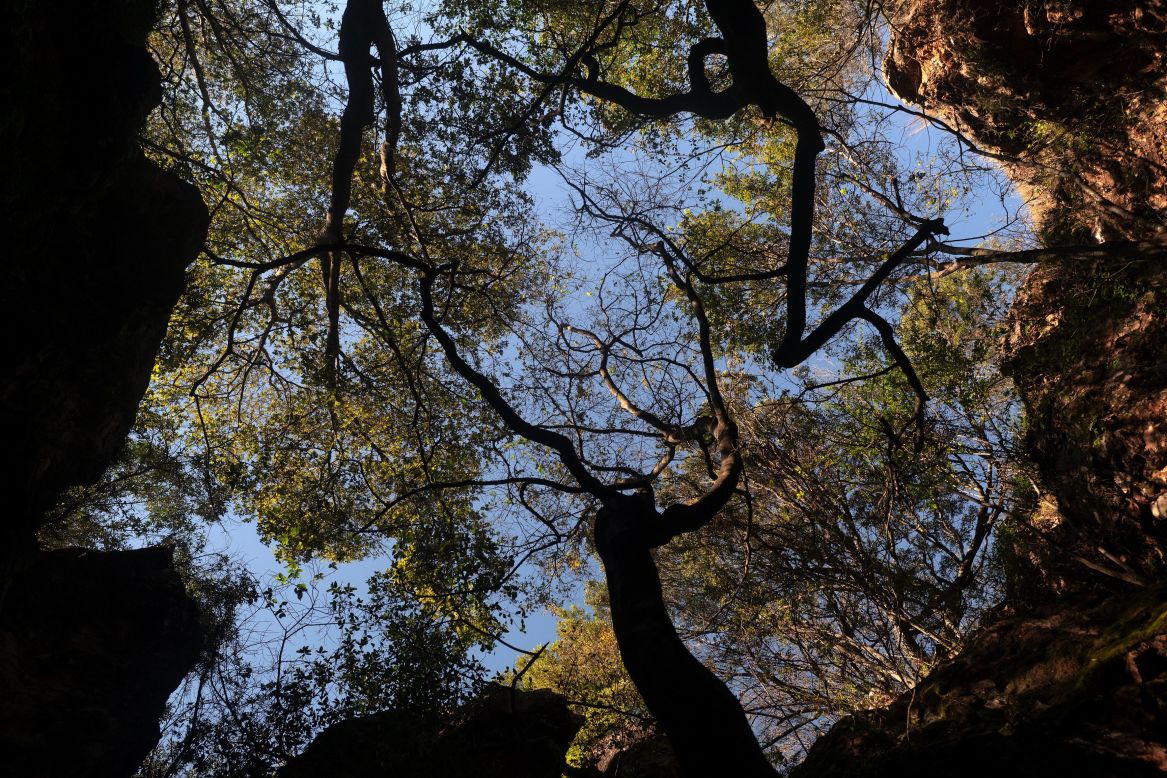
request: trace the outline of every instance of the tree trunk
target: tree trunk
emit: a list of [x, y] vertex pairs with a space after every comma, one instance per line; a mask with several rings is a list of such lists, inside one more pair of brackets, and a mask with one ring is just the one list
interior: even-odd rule
[[739, 701], [724, 683], [691, 654], [680, 639], [665, 608], [658, 571], [651, 554], [648, 528], [661, 520], [652, 504], [635, 498], [625, 498], [600, 510], [596, 520], [595, 539], [606, 573], [614, 631], [626, 669], [660, 727], [667, 735], [685, 774], [693, 776], [773, 776], [775, 772], [761, 750]]

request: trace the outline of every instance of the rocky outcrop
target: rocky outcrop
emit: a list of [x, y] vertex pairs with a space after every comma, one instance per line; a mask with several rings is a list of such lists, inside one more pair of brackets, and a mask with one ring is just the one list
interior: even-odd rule
[[182, 289], [185, 269], [197, 252], [207, 229], [207, 212], [194, 188], [145, 159], [135, 140], [145, 118], [160, 97], [159, 72], [143, 47], [156, 10], [153, 0], [44, 2], [15, 0], [0, 10], [0, 48], [5, 76], [0, 91], [4, 111], [0, 126], [0, 218], [4, 219], [6, 279], [0, 287], [0, 326], [5, 334], [0, 394], [0, 488], [6, 499], [0, 526], [6, 568], [20, 567], [19, 556], [33, 553], [33, 536], [45, 512], [64, 488], [97, 479], [125, 439], [146, 386], [170, 313]]
[[0, 85], [0, 217], [3, 221], [6, 278], [0, 289], [0, 327], [4, 333], [0, 393], [0, 490], [4, 495], [0, 533], [0, 772], [24, 776], [114, 776], [131, 774], [158, 738], [158, 721], [170, 693], [198, 659], [201, 642], [197, 611], [176, 573], [169, 549], [150, 549], [104, 554], [69, 549], [43, 554], [34, 539], [47, 511], [65, 488], [96, 480], [124, 441], [147, 383], [170, 313], [182, 289], [185, 269], [201, 245], [209, 217], [195, 189], [147, 160], [137, 146], [137, 133], [160, 95], [159, 74], [144, 47], [156, 11], [154, 0], [75, 0], [63, 3], [16, 0], [0, 4], [0, 59], [5, 77]]
[[[903, 97], [944, 118], [1002, 160], [1008, 172], [1029, 194], [1037, 225], [1049, 246], [1116, 238], [1164, 243], [1167, 237], [1167, 5], [1161, 1], [1038, 0], [1012, 4], [998, 0], [906, 0], [897, 7], [885, 70], [890, 84]], [[1144, 257], [1123, 252], [1112, 261], [1047, 263], [1034, 271], [1017, 296], [1005, 345], [1004, 368], [1016, 383], [1027, 410], [1026, 448], [1040, 471], [1046, 502], [1034, 515], [1020, 560], [1028, 570], [1014, 583], [1014, 593], [1027, 599], [1111, 583], [1141, 586], [1163, 579], [1167, 566], [1167, 338], [1167, 272], [1159, 250]], [[1035, 548], [1033, 537], [1045, 538], [1044, 548]]]
[[795, 775], [860, 777], [1001, 776], [1161, 776], [1167, 769], [1167, 705], [1167, 609], [1162, 588], [1142, 593], [1131, 602], [1108, 601], [1089, 609], [1050, 607], [1041, 612], [1003, 619], [981, 632], [955, 660], [935, 670], [918, 687], [888, 708], [849, 717], [818, 742]]
[[159, 722], [169, 695], [200, 657], [203, 630], [198, 609], [185, 593], [184, 584], [175, 571], [169, 548], [151, 548], [107, 553], [68, 548], [48, 553], [14, 578], [0, 614], [0, 760], [4, 774], [29, 778], [40, 776], [130, 776], [159, 738]]
[[527, 691], [492, 684], [481, 697], [448, 721], [428, 722], [402, 712], [388, 711], [338, 722], [321, 733], [300, 756], [288, 763], [279, 773], [280, 778], [425, 778], [559, 778], [564, 768], [564, 756], [583, 720], [571, 712], [564, 697], [546, 689]]
[[1167, 202], [1167, 4], [1154, 0], [900, 0], [892, 15], [892, 33], [885, 71], [889, 87], [902, 98], [943, 119], [999, 158], [1028, 199], [1049, 243], [1146, 237], [1163, 229], [1162, 215]]
[[896, 7], [886, 76], [897, 93], [950, 123], [999, 159], [1027, 196], [1043, 240], [1052, 247], [1117, 239], [1145, 241], [1146, 256], [1116, 251], [1114, 261], [1055, 260], [1036, 267], [1017, 294], [1004, 344], [1004, 368], [1013, 379], [1026, 409], [1025, 451], [1036, 467], [1042, 496], [1030, 516], [1016, 516], [999, 546], [1009, 559], [1006, 602], [961, 653], [888, 708], [845, 719], [814, 746], [796, 776], [959, 775], [1160, 775], [1167, 771], [1167, 269], [1161, 260], [1167, 198], [1167, 8], [1160, 2], [1073, 0], [907, 0]]
[[1120, 591], [1164, 580], [1167, 575], [1167, 268], [1158, 261], [1079, 264], [1055, 261], [1033, 269], [1012, 308], [1004, 368], [1011, 375], [1026, 406], [1027, 429], [1024, 441], [1029, 456], [1037, 466], [1045, 499], [1029, 521], [1030, 535], [1016, 538], [1018, 568], [1010, 581], [1014, 601], [1102, 589]]

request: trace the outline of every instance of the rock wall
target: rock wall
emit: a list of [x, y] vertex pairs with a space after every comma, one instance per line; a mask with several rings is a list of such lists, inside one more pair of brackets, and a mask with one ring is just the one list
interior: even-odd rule
[[892, 36], [885, 71], [893, 90], [970, 136], [979, 147], [997, 156], [1027, 197], [1041, 236], [1050, 248], [1113, 240], [1144, 240], [1144, 254], [1114, 251], [1114, 259], [1085, 262], [1058, 258], [1035, 268], [1017, 294], [1004, 347], [1004, 368], [1013, 379], [1026, 408], [1025, 451], [1037, 467], [1042, 498], [1032, 515], [1014, 517], [1010, 534], [997, 540], [1014, 559], [1000, 616], [972, 637], [963, 652], [885, 710], [848, 718], [815, 745], [797, 776], [1033, 775], [1140, 776], [1167, 773], [1167, 268], [1162, 261], [1167, 193], [1167, 5], [1123, 0], [905, 0], [892, 8]]
[[891, 6], [891, 39], [884, 67], [888, 86], [901, 98], [948, 122], [988, 151], [997, 155], [1027, 198], [1048, 243], [1149, 237], [1165, 230], [1161, 216], [1167, 206], [1167, 6], [1159, 0], [901, 0]]
[[6, 278], [0, 288], [4, 370], [0, 376], [0, 490], [7, 496], [0, 524], [9, 567], [20, 564], [12, 556], [32, 551], [32, 537], [45, 511], [65, 487], [91, 482], [100, 475], [126, 436], [145, 388], [171, 311], [183, 287], [184, 272], [200, 246], [206, 230], [208, 215], [195, 189], [145, 159], [135, 142], [143, 120], [160, 98], [159, 73], [143, 46], [156, 10], [153, 0], [45, 2], [16, 0], [0, 9], [0, 41], [5, 77], [0, 84], [0, 170], [0, 218], [4, 219]]
[[1027, 418], [1025, 449], [1037, 466], [1045, 496], [1040, 507], [1029, 520], [1027, 532], [1012, 539], [1018, 563], [1011, 582], [1014, 601], [1041, 599], [1044, 595], [1096, 590], [1121, 591], [1163, 581], [1167, 574], [1167, 267], [1160, 261], [1077, 264], [1057, 261], [1034, 268], [1013, 304], [1004, 365], [1025, 403]]
[[[1126, 0], [905, 0], [895, 8], [885, 72], [894, 91], [950, 123], [998, 158], [1029, 199], [1032, 213], [1047, 246], [1128, 240], [1167, 242], [1167, 2]], [[1092, 262], [1052, 262], [1035, 269], [1017, 298], [1005, 347], [1004, 366], [1017, 385], [1029, 415], [1025, 444], [1042, 477], [1045, 499], [1018, 551], [1021, 567], [1013, 592], [1024, 599], [1107, 583], [1137, 585], [1162, 580], [1167, 562], [1167, 348], [1167, 271], [1158, 252]], [[1048, 540], [1043, 549], [1029, 541], [1040, 536]]]
[[1094, 778], [1161, 776], [1167, 769], [1167, 742], [1164, 737], [1164, 702], [1167, 698], [1167, 602], [1160, 587], [1127, 601], [1109, 600], [1090, 608], [1051, 607], [1000, 620], [981, 632], [955, 660], [936, 669], [919, 686], [887, 708], [848, 717], [817, 742], [794, 776], [931, 778], [935, 776], [1029, 776], [1033, 778], [1075, 776]]
[[105, 554], [75, 550], [39, 552], [35, 538], [46, 511], [65, 488], [96, 480], [123, 442], [145, 389], [171, 310], [182, 289], [185, 269], [201, 245], [209, 219], [195, 189], [148, 161], [136, 145], [137, 133], [159, 97], [159, 74], [144, 47], [156, 10], [154, 0], [11, 0], [0, 5], [0, 106], [0, 208], [7, 259], [0, 300], [4, 371], [0, 371], [0, 485], [5, 498], [0, 523], [0, 773], [25, 776], [114, 776], [131, 774], [158, 738], [158, 722], [167, 697], [198, 659], [202, 639], [198, 613], [178, 577], [168, 549], [153, 549]]
[[0, 759], [4, 774], [26, 778], [38, 776], [130, 776], [159, 738], [158, 724], [169, 694], [199, 659], [203, 632], [198, 609], [186, 595], [168, 548], [150, 548], [106, 553], [67, 549], [51, 552], [15, 577], [6, 596], [0, 627]]
[[559, 778], [564, 768], [564, 756], [583, 720], [570, 712], [565, 698], [549, 690], [522, 691], [496, 685], [489, 687], [483, 696], [446, 722], [421, 722], [406, 714], [389, 711], [343, 721], [323, 731], [301, 755], [280, 770], [280, 778], [459, 778]]

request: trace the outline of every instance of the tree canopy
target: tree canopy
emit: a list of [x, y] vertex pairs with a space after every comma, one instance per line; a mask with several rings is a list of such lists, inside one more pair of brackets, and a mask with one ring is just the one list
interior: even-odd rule
[[[875, 84], [884, 24], [877, 5], [851, 0], [706, 0], [385, 4], [374, 0], [167, 0], [151, 42], [165, 90], [142, 141], [150, 156], [197, 184], [214, 217], [202, 259], [191, 269], [129, 447], [102, 483], [63, 502], [46, 538], [117, 544], [138, 533], [184, 541], [197, 577], [221, 604], [221, 641], [175, 707], [175, 729], [144, 774], [266, 772], [298, 751], [315, 730], [346, 715], [393, 707], [435, 715], [460, 703], [485, 674], [476, 656], [535, 608], [561, 608], [560, 641], [520, 661], [525, 682], [551, 685], [594, 712], [573, 758], [584, 764], [613, 742], [660, 727], [694, 775], [729, 750], [745, 775], [797, 760], [818, 731], [844, 713], [885, 702], [954, 652], [996, 597], [1009, 549], [993, 541], [1029, 488], [1011, 447], [1020, 413], [993, 360], [1005, 301], [1017, 279], [1001, 266], [1024, 227], [1008, 223], [994, 235], [951, 235], [946, 225], [994, 175], [955, 135], [929, 149], [903, 149], [894, 107]], [[198, 555], [201, 528], [230, 516], [251, 522], [287, 568], [281, 583], [226, 580]], [[367, 594], [312, 578], [316, 563], [385, 559]], [[242, 613], [258, 608], [279, 626], [279, 649], [258, 659]], [[607, 580], [607, 591], [592, 587], [590, 614], [564, 600], [585, 579]], [[631, 680], [612, 665], [617, 648]]]

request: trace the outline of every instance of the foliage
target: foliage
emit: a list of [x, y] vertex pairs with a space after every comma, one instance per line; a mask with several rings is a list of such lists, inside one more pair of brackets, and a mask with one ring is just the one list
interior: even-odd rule
[[339, 584], [321, 571], [308, 581], [276, 583], [260, 591], [253, 585], [244, 604], [251, 606], [177, 695], [164, 724], [164, 740], [138, 772], [144, 778], [178, 775], [205, 776], [267, 775], [301, 750], [322, 728], [347, 718], [387, 709], [407, 711], [423, 720], [434, 720], [455, 710], [484, 683], [484, 668], [468, 651], [473, 643], [461, 637], [453, 623], [393, 584], [389, 574], [373, 575], [362, 597], [351, 584]]
[[782, 759], [797, 759], [816, 734], [844, 713], [882, 706], [919, 681], [930, 669], [959, 650], [967, 634], [999, 599], [1001, 575], [991, 550], [994, 529], [1014, 510], [1012, 449], [1019, 412], [1009, 384], [993, 369], [991, 358], [1001, 334], [1007, 274], [978, 272], [915, 285], [899, 326], [905, 348], [933, 399], [925, 428], [914, 431], [912, 397], [902, 377], [883, 368], [878, 348], [861, 341], [846, 355], [844, 375], [869, 377], [831, 381], [809, 372], [782, 397], [738, 411], [748, 451], [751, 501], [723, 514], [703, 538], [679, 538], [658, 557], [670, 601], [679, 608], [678, 620], [703, 657], [735, 681], [765, 738]]
[[530, 688], [548, 688], [564, 696], [578, 713], [584, 717], [584, 722], [567, 755], [568, 764], [582, 767], [586, 765], [595, 766], [601, 759], [646, 737], [653, 731], [652, 723], [642, 700], [623, 668], [607, 608], [605, 593], [597, 582], [592, 581], [586, 586], [584, 600], [587, 609], [574, 605], [557, 610], [557, 638], [536, 657], [520, 659], [516, 667], [523, 684]]
[[[299, 749], [315, 731], [345, 715], [398, 706], [436, 716], [450, 709], [482, 673], [472, 651], [490, 648], [512, 618], [549, 603], [592, 568], [591, 516], [639, 494], [671, 542], [656, 553], [668, 599], [691, 650], [739, 692], [774, 758], [797, 758], [808, 734], [845, 712], [887, 700], [955, 650], [994, 598], [994, 572], [986, 565], [994, 525], [1011, 507], [1008, 455], [1016, 409], [991, 362], [1006, 276], [955, 272], [937, 216], [956, 208], [986, 172], [949, 147], [930, 166], [895, 155], [869, 94], [881, 31], [870, 5], [841, 0], [769, 3], [760, 21], [764, 76], [747, 77], [748, 46], [737, 47], [713, 3], [527, 0], [389, 8], [376, 1], [170, 0], [150, 44], [164, 74], [164, 100], [142, 141], [150, 154], [195, 184], [215, 214], [203, 258], [190, 271], [129, 448], [103, 484], [62, 507], [54, 542], [122, 543], [128, 535], [169, 536], [198, 549], [203, 525], [228, 516], [251, 522], [285, 567], [288, 592], [223, 587], [264, 612], [279, 644], [261, 662], [244, 629], [231, 632], [176, 704], [174, 732], [145, 774], [263, 773]], [[592, 708], [573, 757], [586, 762], [635, 731], [648, 710], [620, 671], [603, 601], [592, 595], [593, 614], [562, 607], [559, 639], [525, 676]], [[385, 557], [366, 599], [340, 585], [319, 605], [298, 576], [317, 559], [336, 562]], [[789, 85], [806, 96], [798, 121], [766, 101]], [[560, 180], [568, 193], [558, 214], [546, 180]], [[805, 149], [825, 138], [829, 152], [816, 168]]]

